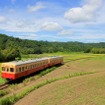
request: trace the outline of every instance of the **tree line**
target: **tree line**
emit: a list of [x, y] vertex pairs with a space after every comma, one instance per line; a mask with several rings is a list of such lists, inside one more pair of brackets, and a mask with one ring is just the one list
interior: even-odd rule
[[45, 41], [29, 40], [25, 39], [15, 38], [11, 36], [8, 36], [4, 34], [0, 34], [0, 61], [8, 61], [15, 60], [17, 57], [17, 59], [21, 59], [21, 54], [40, 54], [45, 53], [62, 52], [77, 52], [94, 53], [105, 53], [105, 44], [104, 42], [98, 43], [90, 43], [74, 42], [51, 42]]

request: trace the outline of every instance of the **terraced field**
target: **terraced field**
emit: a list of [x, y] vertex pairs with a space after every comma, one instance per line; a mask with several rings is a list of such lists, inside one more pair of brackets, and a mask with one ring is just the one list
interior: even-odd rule
[[[15, 104], [16, 105], [63, 105], [61, 104], [66, 105], [105, 105], [105, 57], [103, 54], [102, 56], [98, 55], [97, 57], [93, 58], [83, 59], [75, 61], [69, 62], [60, 67], [44, 76], [36, 81], [32, 86], [36, 85], [44, 81], [51, 81], [41, 86], [37, 89], [36, 89], [27, 95]], [[70, 59], [69, 57], [68, 59]]]

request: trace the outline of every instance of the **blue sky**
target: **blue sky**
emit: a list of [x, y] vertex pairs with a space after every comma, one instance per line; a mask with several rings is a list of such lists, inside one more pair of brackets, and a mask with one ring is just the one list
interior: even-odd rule
[[90, 42], [105, 42], [105, 0], [0, 0], [0, 33], [6, 34], [10, 36], [18, 37], [24, 39], [51, 41], [55, 41], [64, 42], [71, 41]]

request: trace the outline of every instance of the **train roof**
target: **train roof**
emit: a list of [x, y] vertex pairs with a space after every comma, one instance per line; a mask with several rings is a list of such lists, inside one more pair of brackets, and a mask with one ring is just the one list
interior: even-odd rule
[[18, 65], [16, 66], [21, 65], [32, 63], [37, 62], [39, 62], [45, 60], [52, 59], [50, 58], [54, 59], [52, 58], [57, 58], [61, 56], [54, 56], [52, 57], [48, 57], [36, 59], [25, 60], [17, 61], [8, 62], [5, 64], [9, 64]]

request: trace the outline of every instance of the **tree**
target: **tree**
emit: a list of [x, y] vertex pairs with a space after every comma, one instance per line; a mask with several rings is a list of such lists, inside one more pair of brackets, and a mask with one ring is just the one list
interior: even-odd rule
[[3, 61], [4, 56], [3, 55], [1, 51], [0, 52], [0, 62]]
[[11, 61], [17, 59], [21, 59], [21, 55], [18, 49], [11, 49], [13, 50], [8, 49], [4, 51], [3, 50], [3, 54], [4, 58], [3, 61]]

